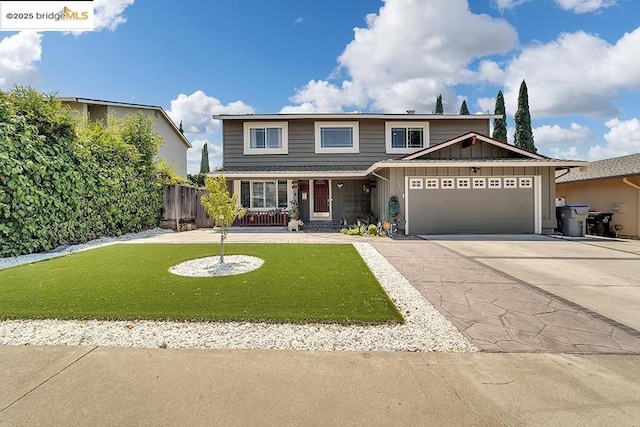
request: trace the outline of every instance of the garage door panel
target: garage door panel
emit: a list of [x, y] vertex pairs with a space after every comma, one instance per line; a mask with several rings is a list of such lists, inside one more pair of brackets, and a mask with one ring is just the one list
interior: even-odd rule
[[500, 189], [414, 189], [408, 191], [409, 201], [409, 208], [408, 215], [411, 234], [444, 234], [467, 233], [534, 233], [534, 195], [533, 188], [502, 188]]

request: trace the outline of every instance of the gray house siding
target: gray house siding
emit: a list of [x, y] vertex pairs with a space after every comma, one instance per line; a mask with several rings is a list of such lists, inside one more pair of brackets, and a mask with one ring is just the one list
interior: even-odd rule
[[462, 143], [458, 143], [445, 147], [433, 152], [420, 157], [422, 159], [478, 159], [519, 158], [523, 156], [492, 144], [477, 142], [476, 144], [465, 147]]
[[[325, 166], [329, 165], [344, 166], [369, 166], [377, 161], [381, 160], [397, 158], [399, 154], [387, 154], [385, 139], [385, 120], [379, 119], [359, 120], [359, 153], [347, 154], [335, 154], [315, 153], [315, 121], [311, 119], [288, 120], [288, 154], [254, 155], [243, 155], [244, 148], [243, 121], [225, 121], [223, 128], [223, 149], [224, 167], [229, 168], [281, 166]], [[447, 141], [469, 131], [473, 131], [485, 134], [489, 134], [489, 120], [434, 120], [429, 123], [430, 135], [430, 145]], [[358, 116], [341, 121], [357, 121]]]
[[434, 120], [429, 122], [430, 132], [430, 145], [433, 145], [448, 141], [468, 132], [475, 132], [483, 135], [490, 136], [490, 127], [489, 120], [479, 120], [475, 119], [465, 120]]

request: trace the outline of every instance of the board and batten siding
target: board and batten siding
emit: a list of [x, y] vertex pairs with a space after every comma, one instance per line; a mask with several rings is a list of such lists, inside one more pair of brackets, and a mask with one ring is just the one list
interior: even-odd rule
[[[248, 155], [243, 155], [244, 147], [243, 122], [239, 120], [226, 120], [223, 125], [223, 162], [225, 168], [252, 167], [266, 167], [275, 165], [292, 167], [301, 166], [369, 166], [380, 160], [396, 158], [398, 154], [386, 154], [385, 133], [385, 119], [359, 119], [359, 153], [348, 154], [324, 153], [315, 153], [315, 134], [314, 119], [297, 119], [288, 121], [288, 154]], [[475, 120], [434, 120], [429, 122], [430, 136], [429, 141], [430, 145], [447, 141], [470, 131], [485, 134], [489, 134], [489, 120]], [[342, 121], [348, 122], [356, 121], [358, 116], [333, 121], [337, 122]]]

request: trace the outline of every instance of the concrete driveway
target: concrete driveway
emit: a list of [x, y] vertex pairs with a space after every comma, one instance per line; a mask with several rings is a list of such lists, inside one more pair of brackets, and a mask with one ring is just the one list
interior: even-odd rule
[[600, 239], [591, 238], [570, 240], [536, 235], [514, 236], [475, 236], [421, 236], [462, 255], [593, 311], [634, 329], [640, 330], [640, 241]]

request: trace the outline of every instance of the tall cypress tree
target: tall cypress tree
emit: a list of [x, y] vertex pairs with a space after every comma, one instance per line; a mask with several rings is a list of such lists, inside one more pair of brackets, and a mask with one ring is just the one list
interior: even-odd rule
[[207, 143], [205, 143], [202, 150], [201, 158], [200, 173], [201, 173], [205, 174], [210, 172], [209, 160], [208, 153], [208, 148]]
[[499, 119], [494, 119], [494, 125], [492, 137], [497, 140], [507, 143], [507, 131], [506, 112], [503, 93], [500, 90], [497, 95], [494, 114], [503, 116]]
[[535, 147], [531, 124], [531, 118], [529, 109], [528, 94], [526, 83], [523, 79], [520, 88], [518, 102], [518, 107], [515, 116], [515, 140], [514, 142], [516, 146], [535, 152], [537, 152], [537, 148]]
[[468, 109], [467, 106], [466, 100], [463, 100], [462, 104], [461, 105], [459, 114], [462, 115], [468, 115], [470, 114]]
[[442, 95], [439, 95], [437, 98], [436, 102], [435, 109], [434, 113], [442, 115], [443, 113], [443, 108]]

